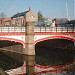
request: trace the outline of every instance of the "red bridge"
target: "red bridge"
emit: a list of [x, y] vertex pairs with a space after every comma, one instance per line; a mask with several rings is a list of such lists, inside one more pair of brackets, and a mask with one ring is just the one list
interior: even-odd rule
[[[35, 46], [38, 42], [39, 43], [43, 41], [45, 41], [51, 39], [65, 39], [69, 41], [71, 40], [71, 41], [75, 42], [75, 28], [73, 27], [35, 27], [34, 30], [35, 34], [34, 38]], [[17, 42], [22, 44], [23, 46], [23, 51], [21, 52], [24, 52], [25, 48], [25, 42], [26, 44], [25, 40], [26, 36], [25, 38], [25, 27], [0, 27], [0, 40], [5, 41], [15, 42], [16, 43]], [[48, 67], [51, 72], [50, 68], [51, 70], [51, 68]], [[46, 72], [45, 70], [44, 72]]]
[[[45, 40], [57, 38], [70, 40], [75, 41], [75, 28], [71, 27], [35, 27], [34, 31], [35, 33], [35, 38], [34, 36], [35, 44], [37, 43]], [[25, 27], [0, 27], [0, 40], [2, 40], [13, 41], [22, 43], [25, 49]]]

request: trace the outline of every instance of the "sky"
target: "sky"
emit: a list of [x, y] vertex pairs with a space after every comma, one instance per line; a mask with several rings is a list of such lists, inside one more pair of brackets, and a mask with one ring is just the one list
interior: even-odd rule
[[[0, 0], [0, 14], [1, 12], [5, 13], [6, 17], [11, 17], [18, 12], [23, 12], [29, 10], [29, 7], [33, 8], [32, 9], [36, 14], [40, 11], [42, 13], [43, 17], [47, 18], [51, 18], [51, 19], [55, 18], [68, 18], [69, 16], [69, 19], [75, 19], [75, 13], [74, 8], [75, 10], [74, 6], [75, 8], [75, 0]], [[67, 10], [66, 7], [66, 1], [67, 3]], [[68, 13], [68, 17], [67, 17], [67, 13]]]

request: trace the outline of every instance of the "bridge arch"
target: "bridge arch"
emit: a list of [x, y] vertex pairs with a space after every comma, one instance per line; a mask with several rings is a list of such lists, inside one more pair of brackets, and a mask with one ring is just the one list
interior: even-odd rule
[[[54, 63], [55, 63], [56, 58], [58, 63], [59, 63], [63, 61], [67, 62], [65, 63], [72, 61], [73, 61], [74, 57], [75, 56], [71, 54], [71, 57], [69, 54], [70, 51], [74, 51], [74, 49], [72, 48], [74, 44], [73, 42], [75, 42], [75, 39], [69, 36], [61, 35], [63, 36], [53, 35], [55, 36], [51, 36], [39, 39], [35, 41], [35, 46], [36, 50], [35, 48], [36, 55], [41, 56], [40, 59], [41, 59], [40, 61], [39, 59], [37, 56], [36, 58], [39, 62], [38, 62], [36, 61], [37, 64], [40, 62], [41, 63], [41, 60], [42, 60], [42, 62], [46, 63], [46, 61], [45, 60], [50, 57], [51, 57], [51, 59], [48, 59], [49, 64], [51, 65], [50, 61], [51, 62], [53, 62], [52, 65]], [[43, 56], [45, 58], [44, 61], [42, 59], [43, 59]], [[59, 57], [60, 60], [58, 60]], [[70, 61], [67, 60], [70, 59]], [[61, 43], [60, 41], [61, 39]], [[47, 57], [48, 55], [49, 57]]]
[[68, 36], [62, 35], [64, 36], [55, 35], [53, 36], [51, 36], [39, 39], [35, 41], [35, 44], [39, 42], [44, 41], [50, 39], [63, 39], [70, 40], [74, 42], [75, 42], [75, 39]]
[[4, 40], [17, 42], [22, 44], [25, 49], [25, 42], [21, 40], [17, 39], [4, 37], [0, 37], [0, 40]]

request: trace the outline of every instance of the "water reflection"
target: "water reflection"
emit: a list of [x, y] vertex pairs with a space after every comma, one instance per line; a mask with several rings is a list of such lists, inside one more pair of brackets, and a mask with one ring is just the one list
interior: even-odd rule
[[[4, 53], [0, 51], [0, 68], [2, 68], [3, 70], [9, 70], [9, 69], [17, 68], [17, 67], [22, 66], [23, 63], [22, 63], [22, 61], [20, 60], [21, 62], [18, 61], [21, 58], [21, 55], [20, 54], [15, 54], [15, 53], [14, 54], [12, 53], [12, 54], [10, 53], [11, 55], [9, 56], [7, 54], [4, 54], [7, 53], [7, 52], [5, 52]], [[15, 57], [17, 60], [14, 59], [10, 57], [13, 55], [13, 57]], [[9, 52], [8, 52], [9, 53]]]
[[66, 49], [62, 50], [64, 49], [57, 48], [59, 49], [55, 48], [57, 49], [52, 49], [52, 48], [47, 50], [47, 48], [40, 48], [42, 47], [38, 48], [40, 50], [36, 50], [36, 63], [41, 65], [45, 65], [52, 66], [65, 64], [69, 62], [72, 62], [74, 58], [73, 52], [68, 51], [68, 53]]
[[59, 73], [51, 74], [52, 75], [75, 75], [75, 72], [61, 72], [63, 73]]
[[[36, 63], [41, 65], [48, 66], [52, 66], [50, 67], [54, 66], [58, 66], [66, 64], [70, 62], [73, 62], [74, 60], [75, 51], [65, 49], [55, 48], [51, 48], [41, 47], [37, 47], [36, 50]], [[75, 75], [74, 71], [75, 73], [75, 64], [71, 66], [63, 69], [63, 70], [60, 71], [62, 72], [58, 72], [56, 73], [57, 72], [49, 73], [49, 75], [74, 75]], [[48, 73], [44, 74], [47, 75], [47, 74]], [[54, 74], [54, 73], [55, 73], [56, 74]]]

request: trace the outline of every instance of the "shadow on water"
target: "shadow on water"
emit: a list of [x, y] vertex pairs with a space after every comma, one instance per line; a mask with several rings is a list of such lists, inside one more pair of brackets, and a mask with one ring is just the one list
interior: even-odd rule
[[72, 62], [74, 59], [74, 55], [75, 51], [67, 50], [67, 49], [53, 48], [39, 47], [37, 48], [36, 49], [36, 63], [41, 65], [45, 65], [48, 66], [46, 65], [51, 66], [62, 65], [68, 63], [68, 62]]
[[[0, 51], [0, 68], [4, 69], [2, 70], [7, 70], [19, 67], [20, 65], [21, 67], [23, 63], [21, 62], [17, 62], [19, 61], [12, 58], [6, 54]], [[20, 58], [22, 56], [20, 55], [19, 55]], [[14, 57], [15, 59], [15, 55], [13, 55]], [[17, 56], [17, 57], [18, 57], [18, 56]]]
[[61, 65], [74, 61], [75, 52], [74, 47], [74, 42], [70, 40], [62, 39], [50, 39], [46, 40], [36, 43], [35, 47], [36, 57], [36, 63], [41, 65], [45, 65], [52, 66]]
[[[46, 66], [57, 66], [57, 65], [62, 65], [62, 64], [65, 64], [69, 62], [72, 62], [74, 60], [74, 56], [75, 56], [75, 50], [63, 49], [63, 48], [60, 48], [58, 47], [58, 48], [55, 48], [56, 47], [56, 44], [58, 46], [58, 44], [60, 45], [60, 47], [65, 47], [67, 43], [66, 42], [64, 42], [65, 45], [62, 44], [60, 44], [60, 42], [62, 42], [61, 40], [59, 43], [57, 44], [56, 40], [54, 43], [52, 39], [52, 43], [49, 43], [50, 42], [50, 40], [47, 41], [46, 42], [45, 41], [40, 43], [39, 44], [35, 45], [35, 51], [36, 51], [35, 62], [36, 62], [36, 64], [39, 64], [39, 65], [46, 65]], [[23, 65], [23, 58], [21, 54], [18, 54], [18, 53], [7, 52], [5, 51], [5, 52], [2, 52], [0, 51], [0, 67], [5, 70], [9, 70], [9, 69], [17, 68], [18, 67]], [[15, 48], [15, 50], [19, 48], [19, 49], [22, 49], [20, 48], [21, 46], [13, 46], [13, 48]], [[53, 47], [50, 47], [50, 46], [53, 46]], [[55, 45], [53, 44], [56, 43]], [[68, 42], [69, 43], [69, 42]], [[71, 43], [72, 43], [72, 42]], [[48, 45], [49, 44], [49, 45]], [[55, 47], [54, 47], [55, 46]]]
[[[36, 46], [36, 64], [39, 64], [45, 66], [60, 66], [74, 61], [75, 51], [75, 50], [71, 50], [59, 48], [50, 48], [42, 47], [38, 46], [40, 47]], [[60, 68], [60, 70], [57, 70], [59, 71], [54, 74], [49, 74], [52, 75], [75, 75], [75, 63], [70, 66], [64, 67], [65, 68]]]

